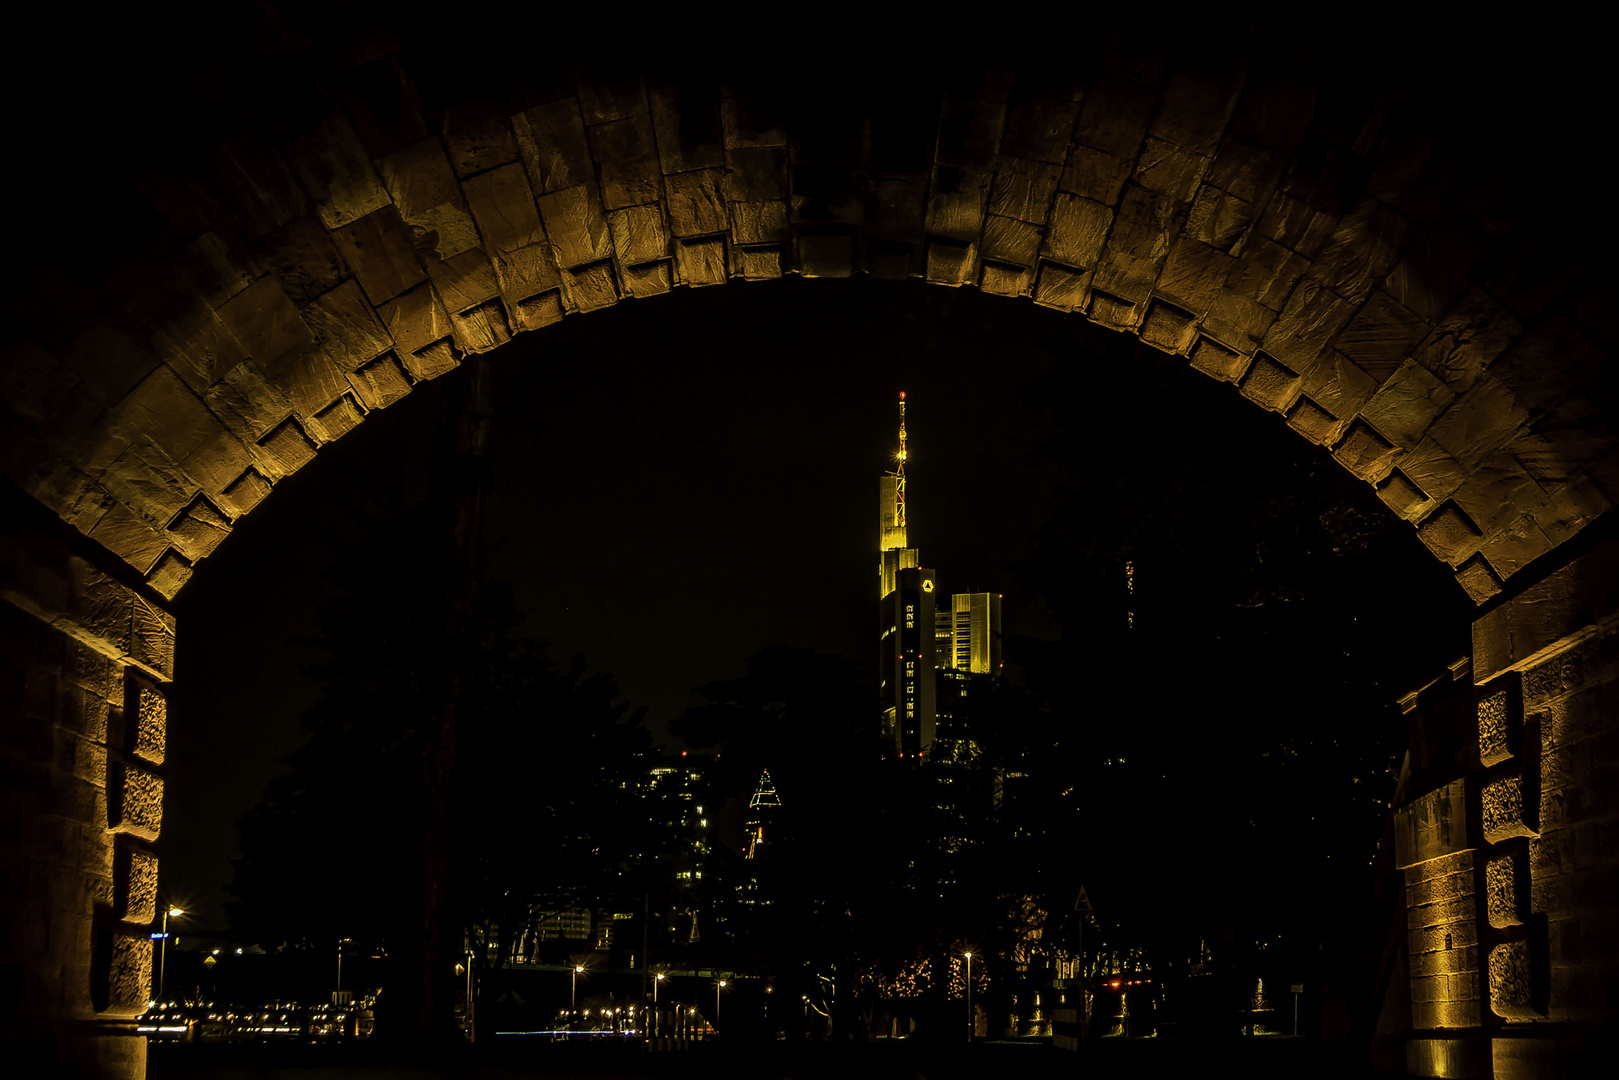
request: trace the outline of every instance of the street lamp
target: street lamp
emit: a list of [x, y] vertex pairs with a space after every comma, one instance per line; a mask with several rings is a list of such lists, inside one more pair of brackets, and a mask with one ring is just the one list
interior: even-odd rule
[[969, 1032], [968, 1041], [971, 1042], [975, 1033], [975, 1027], [971, 1001], [971, 965], [972, 953], [968, 950], [965, 954], [966, 962], [966, 1000], [969, 1017]]
[[576, 964], [573, 968], [572, 973], [571, 1008], [576, 1010], [576, 1006], [577, 976], [585, 970], [583, 965]]
[[719, 1024], [720, 1002], [720, 992], [726, 987], [727, 983], [724, 979], [720, 979], [716, 986], [716, 1009], [714, 1026], [717, 1032]]
[[661, 1018], [661, 1014], [657, 1008], [658, 998], [658, 989], [661, 982], [665, 977], [664, 973], [660, 972], [655, 974], [653, 985], [654, 993], [654, 1010], [651, 1018], [651, 1024], [654, 1035], [658, 1034], [658, 1028], [662, 1026], [659, 1022]]
[[166, 956], [166, 946], [168, 938], [167, 924], [170, 916], [180, 917], [186, 914], [183, 910], [177, 907], [170, 907], [163, 912], [160, 942], [160, 956], [158, 970], [158, 988], [157, 999], [160, 1004], [163, 999], [164, 972]]

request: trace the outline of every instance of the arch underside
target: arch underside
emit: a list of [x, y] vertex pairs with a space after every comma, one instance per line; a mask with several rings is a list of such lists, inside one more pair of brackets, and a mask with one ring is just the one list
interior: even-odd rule
[[1530, 562], [1573, 537], [1619, 500], [1619, 466], [1603, 384], [1613, 292], [1594, 259], [1495, 167], [1488, 149], [1451, 136], [1414, 85], [1322, 78], [1309, 57], [1242, 34], [1238, 46], [1183, 55], [1117, 32], [1074, 67], [993, 65], [826, 111], [768, 81], [733, 82], [584, 44], [499, 79], [452, 85], [382, 35], [342, 51], [308, 45], [285, 61], [314, 71], [318, 103], [295, 120], [257, 112], [207, 146], [153, 156], [135, 174], [151, 233], [107, 254], [105, 274], [43, 273], [14, 289], [4, 359], [4, 469], [21, 487], [173, 598], [199, 561], [284, 478], [365, 419], [471, 355], [573, 316], [735, 278], [912, 276], [1074, 313], [1172, 354], [1285, 422], [1368, 484], [1481, 603]]

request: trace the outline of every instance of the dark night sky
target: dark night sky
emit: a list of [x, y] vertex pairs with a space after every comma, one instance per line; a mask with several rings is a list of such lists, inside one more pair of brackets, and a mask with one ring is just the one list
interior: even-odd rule
[[[626, 702], [647, 706], [655, 730], [680, 713], [693, 686], [742, 674], [742, 659], [777, 641], [838, 653], [871, 665], [877, 480], [895, 445], [897, 391], [909, 394], [911, 538], [950, 591], [1004, 591], [1006, 633], [1046, 636], [1051, 628], [1036, 600], [1021, 601], [1016, 569], [1047, 516], [1047, 480], [1034, 448], [1047, 415], [1024, 400], [1028, 381], [1102, 331], [1030, 304], [905, 282], [787, 280], [690, 291], [621, 305], [521, 337], [492, 358], [497, 398], [489, 520], [494, 576], [516, 584], [530, 635], [615, 677]], [[361, 426], [281, 485], [200, 568], [177, 602], [181, 631], [172, 719], [165, 885], [218, 925], [235, 824], [299, 739], [298, 718], [320, 689], [299, 670], [320, 656], [296, 640], [315, 634], [335, 537], [353, 534], [348, 507], [363, 499], [407, 502], [423, 493], [440, 388], [431, 383]], [[1219, 389], [1187, 371], [1188, 390]], [[1098, 402], [1097, 417], [1117, 416], [1112, 402]], [[1276, 421], [1247, 406], [1252, 422]]]

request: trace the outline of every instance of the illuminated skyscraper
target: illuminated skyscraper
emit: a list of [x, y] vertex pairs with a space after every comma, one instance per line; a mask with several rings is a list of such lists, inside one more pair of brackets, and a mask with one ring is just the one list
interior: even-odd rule
[[903, 758], [925, 758], [938, 735], [941, 693], [950, 701], [962, 697], [963, 687], [941, 688], [941, 675], [959, 681], [975, 676], [997, 677], [1002, 667], [1000, 651], [1000, 595], [988, 593], [958, 594], [947, 598], [936, 595], [936, 572], [920, 565], [919, 549], [909, 546], [906, 519], [906, 469], [908, 449], [905, 421], [905, 395], [901, 392], [899, 439], [895, 468], [879, 479], [879, 577], [880, 689], [884, 711], [884, 736]]
[[750, 860], [760, 856], [768, 843], [767, 831], [771, 827], [776, 809], [781, 805], [767, 768], [762, 771], [756, 791], [750, 799], [746, 826], [745, 857]]

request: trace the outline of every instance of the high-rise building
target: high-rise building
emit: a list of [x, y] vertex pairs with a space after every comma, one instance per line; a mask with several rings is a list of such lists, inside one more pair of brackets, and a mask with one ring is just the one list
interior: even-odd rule
[[763, 769], [754, 795], [750, 798], [746, 827], [745, 858], [751, 860], [761, 856], [769, 841], [766, 831], [771, 828], [776, 810], [781, 805], [768, 769]]
[[884, 712], [883, 735], [902, 758], [927, 758], [940, 734], [940, 719], [953, 716], [953, 703], [966, 693], [965, 681], [974, 677], [996, 678], [1001, 671], [1000, 630], [1001, 596], [990, 593], [937, 594], [936, 572], [921, 565], [919, 550], [909, 545], [906, 513], [908, 444], [905, 423], [905, 394], [900, 394], [899, 442], [894, 468], [879, 479], [879, 578], [880, 690]]

